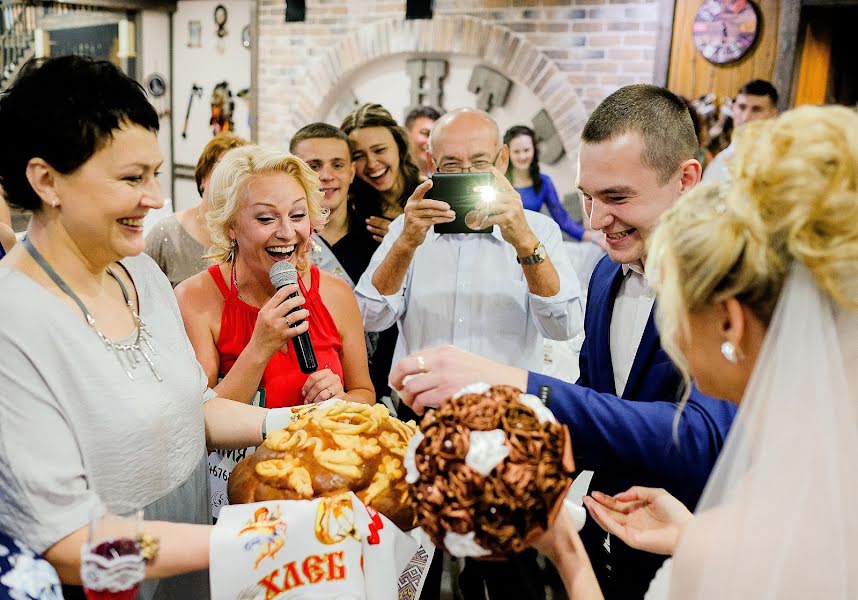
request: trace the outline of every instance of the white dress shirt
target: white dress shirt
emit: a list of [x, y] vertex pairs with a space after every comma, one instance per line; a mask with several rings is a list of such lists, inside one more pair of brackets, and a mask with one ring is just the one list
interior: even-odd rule
[[622, 265], [624, 277], [614, 304], [610, 329], [610, 347], [616, 395], [622, 396], [645, 328], [654, 304], [655, 292], [649, 285], [640, 265]]
[[417, 350], [450, 344], [485, 357], [528, 370], [542, 371], [544, 338], [567, 340], [578, 334], [584, 326], [580, 284], [563, 247], [560, 229], [553, 220], [541, 214], [525, 210], [526, 218], [535, 235], [543, 244], [559, 275], [560, 289], [555, 296], [543, 297], [530, 293], [522, 268], [517, 262], [515, 249], [503, 239], [497, 225], [491, 234], [438, 234], [430, 229], [423, 244], [417, 248], [400, 290], [388, 296], [382, 296], [371, 282], [374, 274], [403, 230], [404, 215], [395, 219], [355, 289], [366, 331], [383, 331], [396, 322], [399, 327], [399, 335], [393, 357], [393, 364], [406, 355]]
[[730, 145], [715, 156], [706, 166], [701, 179], [702, 183], [723, 183], [729, 181], [730, 177], [729, 170], [729, 164], [732, 160], [735, 150], [735, 146], [731, 143]]

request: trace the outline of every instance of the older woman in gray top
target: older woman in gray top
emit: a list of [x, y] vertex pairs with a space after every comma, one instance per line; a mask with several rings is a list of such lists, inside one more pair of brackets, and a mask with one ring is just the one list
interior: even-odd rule
[[0, 527], [44, 555], [66, 584], [79, 584], [80, 553], [90, 516], [145, 508], [144, 531], [160, 540], [160, 551], [147, 568], [147, 578], [160, 579], [141, 588], [140, 598], [207, 598], [206, 573], [177, 576], [207, 569], [209, 535], [206, 480], [206, 444], [228, 448], [261, 444], [268, 411], [213, 396], [186, 336], [171, 287], [152, 260], [143, 255], [142, 223], [147, 212], [163, 204], [156, 178], [162, 159], [157, 141], [158, 119], [138, 84], [110, 64], [72, 56], [28, 63], [0, 101], [0, 130], [17, 141], [0, 149], [0, 180], [11, 205], [34, 211], [25, 242], [15, 245], [0, 267], [0, 315], [0, 496]]

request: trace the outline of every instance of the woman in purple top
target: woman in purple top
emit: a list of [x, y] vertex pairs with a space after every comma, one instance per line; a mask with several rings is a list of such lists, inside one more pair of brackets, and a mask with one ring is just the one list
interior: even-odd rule
[[540, 173], [539, 162], [539, 152], [535, 142], [535, 135], [532, 129], [526, 126], [516, 125], [507, 130], [503, 141], [510, 149], [510, 162], [505, 175], [520, 194], [525, 209], [539, 212], [545, 203], [551, 215], [563, 231], [574, 239], [598, 242], [595, 233], [572, 219], [563, 207], [552, 181], [548, 175]]

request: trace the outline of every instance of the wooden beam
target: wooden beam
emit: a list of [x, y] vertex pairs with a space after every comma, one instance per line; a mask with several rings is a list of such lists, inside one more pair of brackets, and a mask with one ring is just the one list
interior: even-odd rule
[[667, 86], [670, 61], [670, 57], [674, 23], [674, 19], [676, 0], [660, 0], [659, 5], [659, 14], [658, 18], [659, 26], [657, 36], [654, 58], [653, 80], [653, 84], [664, 87]]
[[[35, 4], [66, 4], [70, 6], [83, 6], [108, 9], [113, 10], [127, 10], [131, 11], [144, 10], [148, 10], [168, 12], [175, 12], [176, 8], [177, 0], [67, 0], [55, 0], [52, 2], [35, 2]], [[0, 5], [22, 5], [26, 3], [21, 0], [0, 0]]]
[[777, 47], [773, 83], [779, 94], [779, 100], [778, 107], [780, 111], [786, 110], [793, 104], [794, 92], [793, 80], [795, 71], [801, 8], [794, 3], [789, 1], [782, 1], [781, 6], [778, 26]]

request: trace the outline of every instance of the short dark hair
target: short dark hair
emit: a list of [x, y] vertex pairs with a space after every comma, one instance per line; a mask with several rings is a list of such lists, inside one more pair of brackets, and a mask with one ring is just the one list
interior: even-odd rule
[[64, 56], [55, 58], [29, 60], [23, 67], [12, 85], [0, 96], [0, 130], [10, 143], [3, 144], [0, 153], [0, 180], [9, 203], [23, 209], [38, 210], [43, 203], [26, 178], [26, 166], [32, 158], [40, 157], [62, 174], [73, 173], [110, 141], [114, 131], [130, 123], [157, 133], [159, 126], [157, 113], [148, 101], [141, 85], [109, 62], [77, 56]]
[[414, 122], [419, 118], [423, 117], [436, 121], [441, 117], [441, 112], [430, 106], [418, 106], [409, 111], [409, 112], [406, 116], [404, 123], [406, 129], [409, 129]]
[[289, 150], [293, 155], [299, 143], [308, 139], [339, 139], [349, 146], [349, 139], [347, 134], [342, 130], [330, 124], [322, 122], [316, 122], [304, 126], [297, 131], [290, 140]]
[[[404, 183], [402, 196], [399, 200], [400, 206], [404, 208], [408, 198], [420, 182], [420, 172], [409, 151], [409, 139], [407, 131], [397, 123], [390, 113], [382, 105], [375, 103], [366, 103], [357, 108], [344, 119], [340, 128], [347, 136], [354, 130], [373, 127], [384, 127], [391, 133], [399, 154], [399, 164]], [[359, 214], [376, 215], [381, 215], [383, 205], [381, 197], [377, 191], [357, 176], [350, 188], [354, 190]]]
[[757, 96], [769, 96], [773, 106], [776, 106], [779, 98], [776, 88], [768, 81], [760, 79], [754, 79], [744, 84], [740, 89], [738, 93], [741, 94]]
[[210, 174], [224, 154], [228, 151], [234, 148], [243, 146], [249, 144], [246, 140], [228, 131], [225, 131], [220, 133], [207, 143], [198, 159], [194, 173], [198, 191], [202, 196], [203, 192], [202, 183], [206, 176]]
[[690, 113], [682, 99], [664, 88], [647, 84], [636, 84], [623, 87], [611, 94], [597, 106], [585, 124], [581, 137], [582, 143], [597, 143], [614, 139], [629, 132], [636, 132], [641, 135], [644, 147], [641, 158], [641, 163], [658, 173], [660, 183], [665, 184], [685, 160], [697, 158], [698, 142]]

